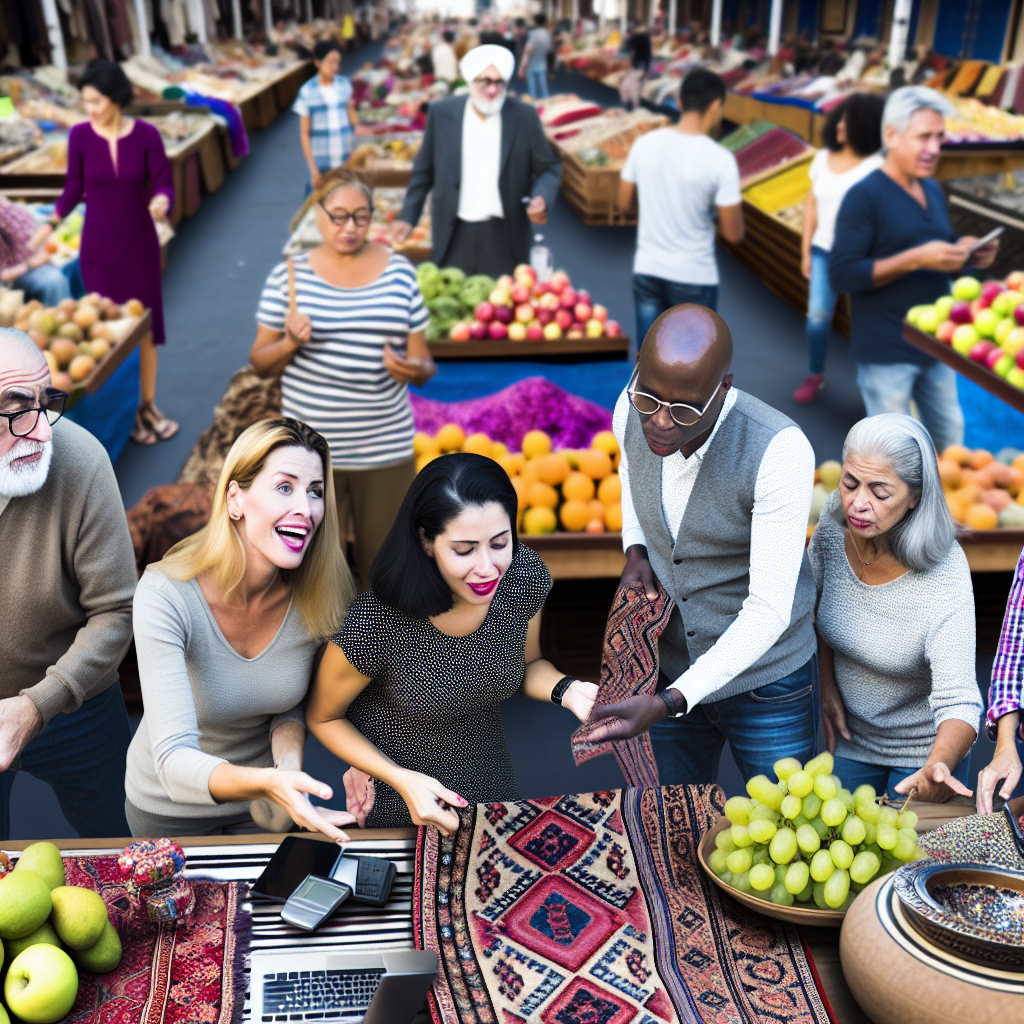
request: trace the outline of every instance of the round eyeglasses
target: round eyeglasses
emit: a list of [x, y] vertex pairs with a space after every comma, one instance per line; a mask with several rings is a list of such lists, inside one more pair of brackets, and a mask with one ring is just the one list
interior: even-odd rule
[[350, 219], [357, 229], [364, 229], [371, 223], [371, 213], [363, 211], [350, 212], [342, 209], [333, 212], [328, 210], [321, 201], [319, 204], [324, 211], [328, 218], [335, 227], [344, 227]]
[[38, 407], [22, 409], [12, 413], [0, 413], [1, 416], [7, 419], [10, 432], [13, 436], [20, 437], [28, 436], [36, 427], [40, 413], [45, 415], [48, 422], [52, 427], [63, 415], [66, 402], [69, 396], [65, 393], [48, 389], [44, 404]]
[[686, 403], [671, 403], [658, 399], [654, 396], [636, 390], [634, 386], [630, 386], [627, 390], [630, 403], [637, 412], [644, 416], [653, 416], [663, 407], [667, 409], [673, 422], [682, 427], [692, 427], [699, 423], [713, 403], [718, 394], [720, 384], [706, 404], [700, 409]]

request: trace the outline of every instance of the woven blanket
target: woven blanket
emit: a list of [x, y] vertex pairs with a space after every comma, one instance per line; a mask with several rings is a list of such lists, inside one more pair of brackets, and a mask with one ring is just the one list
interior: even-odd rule
[[196, 909], [187, 924], [178, 929], [154, 925], [130, 912], [126, 891], [113, 856], [65, 859], [67, 884], [92, 888], [102, 896], [124, 944], [121, 965], [106, 976], [81, 971], [79, 995], [64, 1024], [241, 1024], [245, 990], [244, 966], [249, 944], [251, 917], [243, 907], [244, 887], [241, 883], [195, 882]]
[[720, 815], [725, 796], [717, 786], [669, 786], [480, 805], [463, 811], [460, 829], [450, 840], [427, 828], [419, 831], [413, 903], [415, 944], [439, 952], [439, 973], [429, 1002], [435, 1023], [446, 1024], [828, 1024], [829, 1017], [796, 928], [752, 912], [723, 894], [706, 879], [695, 856], [698, 842]]
[[[609, 613], [604, 643], [599, 691], [595, 706], [607, 705], [640, 694], [654, 694], [659, 674], [658, 640], [669, 621], [674, 605], [673, 601], [659, 585], [657, 601], [649, 602], [642, 586], [635, 584], [618, 590]], [[573, 755], [577, 765], [608, 752], [614, 752], [627, 783], [635, 787], [658, 786], [658, 774], [648, 733], [623, 741], [593, 743], [587, 737], [593, 725], [587, 723], [577, 729], [572, 738]]]

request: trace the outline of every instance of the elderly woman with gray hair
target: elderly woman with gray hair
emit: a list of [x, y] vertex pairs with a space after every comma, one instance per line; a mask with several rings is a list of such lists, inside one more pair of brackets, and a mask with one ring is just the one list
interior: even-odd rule
[[835, 771], [850, 790], [865, 782], [895, 797], [916, 788], [918, 798], [941, 803], [956, 793], [967, 796], [971, 748], [977, 735], [983, 706], [975, 674], [975, 626], [973, 593], [967, 560], [957, 541], [937, 471], [935, 450], [926, 429], [908, 415], [886, 414], [863, 419], [852, 428], [844, 443], [842, 477], [821, 516], [808, 551], [818, 593], [816, 624], [819, 642], [822, 725], [827, 746], [836, 756]]
[[961, 272], [968, 265], [981, 269], [991, 265], [998, 249], [998, 240], [968, 255], [975, 237], [956, 237], [948, 217], [942, 188], [933, 180], [944, 136], [944, 116], [955, 110], [941, 94], [924, 87], [910, 86], [894, 90], [885, 103], [882, 126], [885, 163], [847, 191], [839, 210], [829, 262], [830, 283], [836, 294], [851, 294], [851, 354], [857, 366], [857, 381], [869, 416], [888, 412], [909, 413], [912, 398], [938, 450], [963, 441], [963, 417], [957, 400], [956, 372], [902, 340], [902, 323], [907, 310], [915, 305], [929, 304], [950, 290], [950, 274]]

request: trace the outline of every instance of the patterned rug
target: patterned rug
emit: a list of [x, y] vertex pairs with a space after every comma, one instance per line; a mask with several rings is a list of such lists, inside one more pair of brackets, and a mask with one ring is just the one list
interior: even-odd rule
[[[610, 610], [603, 648], [600, 688], [595, 706], [607, 705], [642, 693], [654, 693], [659, 676], [658, 639], [668, 623], [674, 606], [673, 601], [660, 586], [657, 601], [649, 603], [642, 585], [619, 588]], [[594, 743], [587, 738], [593, 726], [588, 723], [577, 729], [572, 738], [573, 755], [577, 765], [594, 757], [613, 752], [629, 785], [636, 787], [659, 786], [658, 774], [649, 737], [646, 733], [625, 741]]]
[[251, 929], [251, 917], [242, 907], [245, 887], [240, 883], [195, 882], [196, 911], [183, 928], [157, 927], [132, 915], [114, 856], [65, 859], [67, 884], [92, 888], [101, 894], [123, 941], [122, 964], [107, 976], [81, 972], [78, 999], [64, 1022], [70, 1024], [236, 1024], [242, 1020], [245, 990], [244, 967]]
[[435, 1023], [444, 1024], [828, 1024], [829, 1017], [795, 927], [758, 915], [720, 893], [702, 874], [695, 847], [721, 813], [725, 794], [716, 786], [669, 786], [481, 805], [462, 811], [462, 824], [454, 839], [444, 839], [434, 830], [420, 829], [413, 901], [415, 944], [439, 951], [439, 974], [429, 1002]]

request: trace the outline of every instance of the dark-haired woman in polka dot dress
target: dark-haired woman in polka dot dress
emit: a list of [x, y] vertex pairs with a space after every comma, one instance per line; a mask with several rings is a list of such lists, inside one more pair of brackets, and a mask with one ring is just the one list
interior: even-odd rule
[[540, 612], [552, 582], [549, 571], [535, 551], [519, 546], [516, 531], [517, 497], [505, 472], [493, 461], [477, 455], [453, 454], [434, 460], [420, 472], [405, 499], [393, 527], [370, 570], [372, 589], [353, 601], [344, 624], [328, 643], [307, 708], [307, 724], [320, 741], [355, 769], [345, 777], [349, 811], [371, 828], [430, 824], [451, 835], [459, 824], [452, 807], [518, 798], [517, 786], [498, 705], [518, 692], [535, 699], [556, 701], [586, 722], [596, 697], [597, 685], [566, 677], [541, 656]]

